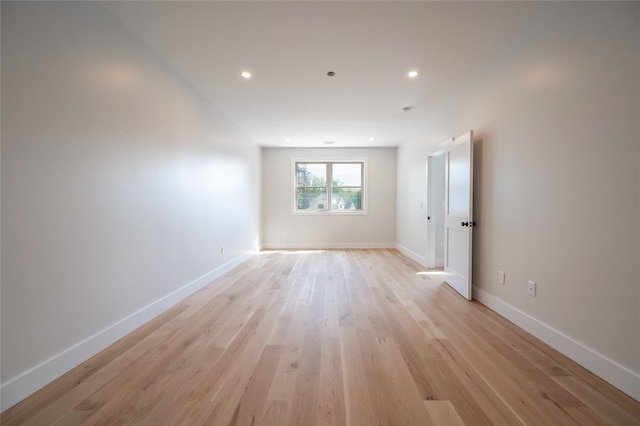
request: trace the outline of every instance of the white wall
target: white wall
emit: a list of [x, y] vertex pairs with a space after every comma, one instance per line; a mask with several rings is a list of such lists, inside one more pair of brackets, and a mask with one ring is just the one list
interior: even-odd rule
[[[262, 238], [263, 246], [269, 248], [295, 248], [304, 247], [325, 248], [356, 247], [390, 247], [395, 245], [396, 162], [396, 148], [342, 148], [292, 149], [264, 148], [262, 153], [263, 163], [263, 207]], [[292, 158], [319, 158], [323, 159], [340, 158], [368, 158], [368, 215], [293, 215]]]
[[2, 354], [2, 401], [3, 410], [205, 283], [258, 247], [261, 149], [192, 89], [101, 6], [93, 3], [2, 3]]
[[[476, 81], [460, 83], [465, 89], [426, 122], [422, 139], [398, 149], [398, 244], [418, 253], [424, 253], [424, 224], [417, 200], [424, 195], [422, 175], [429, 147], [473, 129], [475, 133], [475, 186], [474, 271], [475, 296], [635, 397], [640, 399], [640, 203], [639, 193], [640, 149], [640, 84], [640, 3], [538, 3], [549, 12], [544, 22], [532, 22], [530, 30], [494, 68], [479, 74]], [[527, 297], [526, 280], [538, 282], [537, 298]], [[497, 270], [506, 271], [506, 285], [497, 284]]]

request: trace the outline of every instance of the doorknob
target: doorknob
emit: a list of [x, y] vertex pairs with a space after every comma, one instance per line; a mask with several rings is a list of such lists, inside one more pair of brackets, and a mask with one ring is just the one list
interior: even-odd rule
[[461, 226], [465, 227], [469, 226], [469, 222], [461, 222]]

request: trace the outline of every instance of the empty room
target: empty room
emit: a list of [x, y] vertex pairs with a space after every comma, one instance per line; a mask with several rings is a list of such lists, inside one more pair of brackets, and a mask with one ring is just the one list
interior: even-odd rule
[[640, 425], [640, 2], [287, 1], [1, 1], [0, 424], [17, 425]]

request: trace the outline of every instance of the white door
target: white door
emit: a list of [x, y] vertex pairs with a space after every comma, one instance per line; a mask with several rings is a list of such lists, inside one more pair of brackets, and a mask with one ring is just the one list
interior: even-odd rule
[[468, 300], [472, 300], [472, 232], [474, 224], [473, 219], [473, 156], [472, 131], [469, 132], [451, 141], [444, 144], [446, 158], [445, 163], [445, 255], [444, 264], [445, 279], [448, 284]]

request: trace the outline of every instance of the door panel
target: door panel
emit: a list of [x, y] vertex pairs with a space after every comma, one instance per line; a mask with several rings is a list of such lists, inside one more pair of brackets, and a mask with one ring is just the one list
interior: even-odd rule
[[463, 253], [468, 251], [468, 239], [465, 231], [450, 227], [446, 230], [447, 234], [447, 250], [448, 254], [447, 258], [449, 261], [447, 265], [449, 271], [459, 276], [464, 277], [468, 275], [468, 264], [465, 257], [461, 256], [456, 256], [456, 253]]
[[469, 165], [470, 161], [468, 148], [464, 144], [448, 152], [448, 176], [449, 180], [448, 187], [449, 191], [448, 206], [448, 214], [458, 216], [468, 217], [470, 208], [469, 201], [469, 172], [470, 174]]

